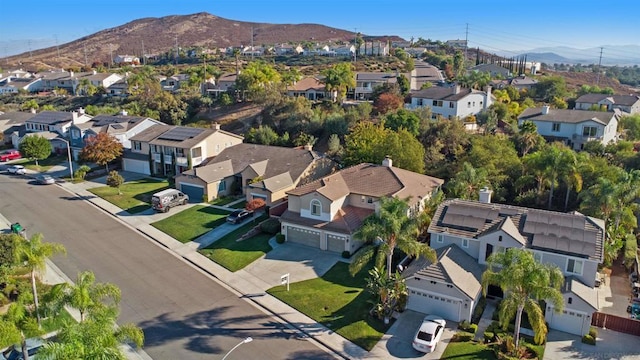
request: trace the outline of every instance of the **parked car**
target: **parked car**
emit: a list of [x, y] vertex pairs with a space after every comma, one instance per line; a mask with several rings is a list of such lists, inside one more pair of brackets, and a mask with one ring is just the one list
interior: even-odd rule
[[25, 170], [24, 166], [20, 165], [11, 165], [13, 166], [9, 166], [7, 170], [9, 174], [16, 174], [21, 175], [25, 174]]
[[175, 206], [188, 204], [189, 200], [189, 196], [176, 189], [167, 189], [152, 195], [152, 208], [159, 212], [168, 212], [170, 208]]
[[[35, 356], [40, 349], [46, 342], [40, 338], [30, 338], [26, 339], [26, 343], [29, 359], [33, 359], [38, 357]], [[0, 359], [5, 360], [23, 360], [23, 355], [22, 350], [20, 345], [15, 345], [8, 348], [2, 352], [2, 356]]]
[[434, 351], [444, 331], [446, 325], [446, 321], [440, 317], [433, 315], [427, 315], [424, 319], [413, 340], [413, 347], [418, 351], [426, 353], [429, 353]]
[[239, 223], [252, 216], [254, 212], [249, 210], [243, 209], [240, 210], [236, 210], [227, 216], [226, 221], [235, 224]]
[[49, 175], [43, 174], [42, 175], [38, 175], [36, 178], [37, 183], [40, 184], [44, 185], [55, 184], [55, 179]]
[[21, 158], [21, 153], [17, 150], [8, 150], [0, 154], [0, 162], [4, 162]]

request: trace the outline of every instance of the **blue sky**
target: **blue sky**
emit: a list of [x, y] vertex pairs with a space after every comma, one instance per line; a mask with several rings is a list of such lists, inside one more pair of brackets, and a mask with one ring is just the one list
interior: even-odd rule
[[[527, 50], [536, 48], [564, 46], [582, 49], [610, 45], [640, 45], [640, 28], [637, 14], [640, 7], [636, 0], [616, 0], [614, 6], [605, 5], [602, 1], [588, 0], [523, 1], [475, 0], [296, 0], [111, 0], [107, 1], [65, 0], [1, 0], [2, 18], [0, 29], [0, 57], [63, 43], [140, 18], [206, 12], [225, 18], [240, 21], [278, 23], [316, 23], [371, 35], [398, 35], [408, 40], [412, 37], [439, 40], [464, 39], [468, 28], [469, 47], [478, 47], [491, 52]], [[620, 57], [632, 56], [623, 49], [609, 50], [610, 55]]]

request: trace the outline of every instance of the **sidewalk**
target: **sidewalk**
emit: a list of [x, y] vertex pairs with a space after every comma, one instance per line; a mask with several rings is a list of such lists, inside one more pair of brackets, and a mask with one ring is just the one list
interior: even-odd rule
[[104, 182], [98, 184], [99, 178], [93, 181], [76, 184], [68, 182], [58, 184], [68, 191], [79, 196], [160, 244], [200, 269], [211, 275], [227, 288], [250, 301], [263, 310], [279, 319], [291, 328], [299, 331], [301, 339], [308, 339], [346, 359], [390, 359], [390, 354], [382, 349], [376, 348], [369, 352], [352, 343], [329, 329], [277, 299], [264, 292], [275, 285], [245, 270], [241, 270], [233, 273], [197, 252], [198, 248], [209, 244], [224, 235], [225, 231], [230, 231], [234, 229], [233, 225], [227, 229], [221, 229], [220, 232], [213, 231], [209, 234], [204, 235], [195, 242], [183, 244], [150, 225], [149, 215], [139, 214], [130, 214], [87, 191], [87, 189], [98, 186], [104, 186]]

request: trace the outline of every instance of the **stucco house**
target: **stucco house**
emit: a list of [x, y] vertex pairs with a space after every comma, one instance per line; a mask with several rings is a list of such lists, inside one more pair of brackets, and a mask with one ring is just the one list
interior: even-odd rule
[[8, 76], [0, 81], [0, 95], [10, 93], [17, 93], [21, 91], [31, 92], [35, 92], [39, 87], [39, 83], [43, 80], [40, 78], [35, 78], [25, 77], [21, 78]]
[[421, 107], [431, 107], [432, 119], [436, 119], [439, 117], [451, 119], [458, 118], [463, 120], [471, 115], [475, 115], [490, 107], [493, 102], [493, 96], [491, 92], [491, 87], [487, 87], [486, 91], [463, 88], [456, 84], [453, 86], [439, 86], [411, 92], [411, 102], [407, 107], [413, 109]]
[[392, 160], [387, 157], [381, 165], [365, 163], [350, 167], [288, 192], [288, 208], [281, 216], [281, 232], [288, 242], [297, 243], [332, 252], [341, 253], [345, 251], [353, 253], [363, 245], [363, 241], [352, 236], [359, 229], [365, 218], [379, 210], [379, 198], [387, 197], [409, 198], [409, 204], [412, 210], [420, 209], [436, 190], [443, 184], [443, 180], [391, 166]]
[[494, 64], [480, 64], [473, 67], [468, 70], [468, 74], [475, 71], [479, 72], [488, 73], [492, 77], [496, 77], [507, 78], [511, 76], [511, 74], [509, 70], [501, 66]]
[[576, 99], [575, 109], [584, 110], [591, 110], [603, 108], [607, 111], [613, 111], [616, 109], [629, 114], [635, 114], [640, 113], [640, 96], [636, 95], [619, 95], [597, 94], [585, 94]]
[[[477, 285], [481, 279], [478, 266], [485, 268], [490, 255], [512, 247], [530, 250], [537, 261], [558, 266], [565, 276], [565, 283], [561, 290], [565, 299], [564, 311], [557, 314], [549, 303], [545, 311], [545, 318], [551, 328], [575, 334], [582, 335], [589, 331], [592, 313], [599, 308], [595, 286], [598, 266], [604, 259], [605, 227], [603, 220], [583, 215], [577, 212], [564, 213], [500, 204], [490, 203], [491, 190], [483, 189], [479, 201], [454, 199], [444, 201], [438, 208], [428, 229], [431, 247], [437, 251], [440, 259], [450, 258], [452, 263], [448, 260], [437, 266], [447, 268], [447, 276], [431, 271], [433, 264], [411, 264], [405, 272], [409, 291], [408, 308], [416, 311], [439, 315], [454, 321], [469, 320], [481, 292]], [[499, 288], [489, 287], [488, 295], [498, 297], [504, 296]]]
[[532, 121], [537, 127], [537, 132], [549, 141], [561, 141], [575, 150], [581, 150], [588, 141], [598, 141], [604, 145], [617, 140], [617, 126], [622, 113], [616, 109], [612, 112], [608, 112], [581, 110], [552, 109], [548, 106], [534, 108], [528, 108], [523, 111], [518, 118], [518, 124], [520, 125], [525, 121]]
[[[242, 143], [243, 137], [220, 129], [219, 124], [214, 124], [213, 128], [197, 128], [181, 126], [174, 126], [155, 124], [138, 133], [130, 138], [131, 144], [131, 150], [124, 153], [123, 158], [123, 170], [158, 176], [171, 176], [179, 174], [200, 164], [206, 159], [217, 155], [226, 148]], [[201, 201], [200, 198], [193, 201]]]
[[316, 77], [306, 77], [287, 87], [287, 95], [294, 97], [301, 96], [313, 101], [326, 99], [331, 100], [338, 96], [336, 91], [331, 92], [326, 90], [326, 86]]
[[57, 133], [64, 137], [67, 137], [69, 129], [72, 124], [79, 124], [84, 123], [92, 119], [93, 117], [85, 113], [81, 107], [78, 111], [71, 112], [53, 111], [43, 111], [26, 120], [25, 123], [25, 130], [28, 132], [37, 132], [48, 131]]
[[0, 114], [0, 131], [2, 134], [2, 139], [5, 144], [11, 143], [13, 133], [18, 139], [21, 131], [23, 136], [25, 132], [24, 122], [36, 115], [35, 109], [33, 112], [8, 112]]
[[358, 72], [356, 75], [356, 87], [349, 90], [352, 92], [354, 100], [369, 100], [374, 89], [379, 86], [386, 84], [393, 84], [397, 83], [397, 78], [400, 74], [390, 73], [362, 72]]
[[245, 196], [247, 201], [259, 198], [263, 199], [268, 207], [286, 200], [286, 192], [293, 189], [298, 185], [305, 184], [329, 173], [335, 168], [335, 163], [331, 160], [312, 150], [310, 146], [303, 148], [289, 148], [243, 143], [226, 149], [203, 165], [184, 172], [176, 178], [176, 187], [186, 193], [198, 194], [201, 200], [204, 195], [208, 201], [221, 196], [230, 195], [239, 192]]

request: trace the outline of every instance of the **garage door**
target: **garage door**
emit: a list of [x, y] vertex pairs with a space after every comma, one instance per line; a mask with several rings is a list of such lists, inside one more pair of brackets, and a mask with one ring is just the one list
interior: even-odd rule
[[328, 234], [327, 237], [327, 250], [332, 252], [341, 253], [345, 251], [346, 237], [332, 235]]
[[144, 161], [132, 159], [125, 159], [127, 158], [123, 159], [123, 170], [133, 172], [139, 173], [147, 175], [150, 175], [149, 162], [150, 161]]
[[[582, 333], [583, 321], [586, 320], [586, 315], [582, 313], [569, 310], [565, 310], [561, 313], [555, 313], [551, 310], [549, 310], [553, 312], [551, 320], [549, 323], [549, 327], [553, 329], [577, 335], [585, 335]], [[586, 327], [587, 332], [590, 327]]]
[[180, 184], [181, 188], [181, 191], [189, 196], [189, 202], [192, 203], [199, 203], [203, 201], [204, 189], [204, 188], [198, 186], [182, 183]]
[[414, 289], [409, 289], [409, 296], [407, 306], [408, 309], [427, 314], [432, 314], [440, 316], [445, 319], [455, 321], [460, 321], [460, 309], [462, 302], [460, 299], [449, 298], [434, 294]]
[[315, 231], [308, 230], [295, 227], [287, 226], [287, 241], [313, 247], [318, 249], [320, 246], [320, 233]]

